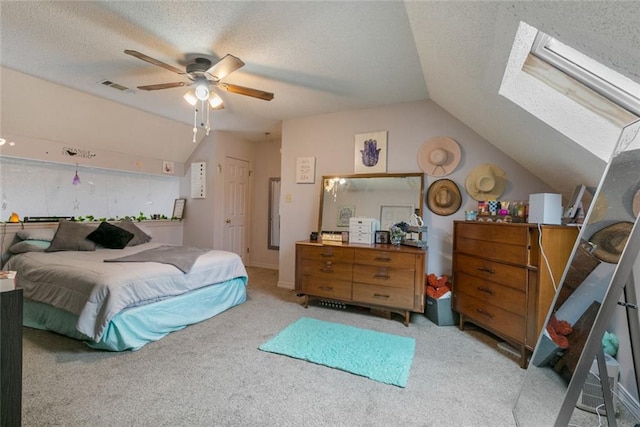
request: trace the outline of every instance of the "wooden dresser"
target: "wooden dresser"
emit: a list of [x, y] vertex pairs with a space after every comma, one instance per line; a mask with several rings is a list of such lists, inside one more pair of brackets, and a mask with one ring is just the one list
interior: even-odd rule
[[384, 310], [404, 315], [404, 322], [408, 327], [411, 312], [424, 312], [424, 289], [426, 250], [407, 246], [353, 244], [345, 243], [301, 241], [296, 243], [295, 289], [300, 294], [305, 295], [305, 308], [310, 298], [328, 299], [345, 303]]
[[[537, 224], [513, 224], [467, 221], [454, 221], [453, 282], [453, 309], [460, 313], [460, 329], [463, 330], [466, 322], [471, 322], [499, 336], [520, 350], [520, 366], [526, 368], [528, 358], [536, 343], [555, 293], [554, 283], [551, 278], [550, 269], [557, 287], [564, 271], [579, 231], [577, 227], [549, 225], [540, 225], [542, 250], [539, 243], [539, 232]], [[543, 251], [548, 261], [549, 268], [543, 256]]]

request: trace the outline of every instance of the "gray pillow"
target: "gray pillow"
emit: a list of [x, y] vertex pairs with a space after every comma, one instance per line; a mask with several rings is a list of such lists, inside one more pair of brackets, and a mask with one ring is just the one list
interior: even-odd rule
[[130, 219], [125, 219], [117, 223], [117, 226], [133, 234], [135, 236], [127, 244], [128, 247], [134, 246], [148, 242], [151, 240], [151, 236], [150, 236], [133, 223]]
[[90, 226], [65, 220], [61, 220], [50, 247], [45, 250], [45, 252], [68, 251], [94, 251], [96, 246], [94, 242], [86, 238], [95, 228]]
[[53, 239], [56, 230], [52, 228], [48, 228], [46, 229], [22, 230], [20, 230], [16, 233], [19, 238], [23, 240], [41, 240], [50, 241]]
[[42, 240], [24, 240], [14, 244], [9, 248], [9, 252], [13, 254], [18, 254], [28, 252], [44, 252], [46, 248], [50, 247], [50, 241]]

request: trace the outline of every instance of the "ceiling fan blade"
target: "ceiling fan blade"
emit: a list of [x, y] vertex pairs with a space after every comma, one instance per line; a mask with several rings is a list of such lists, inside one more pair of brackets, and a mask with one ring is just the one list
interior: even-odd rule
[[243, 95], [261, 99], [263, 100], [270, 101], [273, 99], [274, 95], [275, 94], [259, 90], [236, 85], [225, 83], [221, 83], [217, 86], [229, 92]]
[[218, 81], [222, 79], [232, 72], [244, 66], [245, 65], [243, 61], [233, 55], [227, 54], [215, 64], [208, 69], [207, 72], [209, 74], [214, 78], [214, 81]]
[[189, 86], [190, 84], [191, 83], [181, 82], [174, 82], [170, 83], [156, 84], [142, 86], [138, 86], [138, 89], [143, 90], [149, 91], [156, 90], [166, 89], [178, 87]]
[[164, 68], [167, 70], [180, 74], [185, 74], [184, 71], [163, 62], [153, 58], [134, 50], [124, 50], [124, 53], [130, 55], [147, 62], [154, 65]]

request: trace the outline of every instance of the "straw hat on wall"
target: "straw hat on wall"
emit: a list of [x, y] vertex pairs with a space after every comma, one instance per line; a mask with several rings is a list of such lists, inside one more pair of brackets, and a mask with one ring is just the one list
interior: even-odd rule
[[418, 153], [418, 164], [422, 171], [431, 176], [445, 176], [453, 172], [458, 165], [461, 159], [461, 151], [460, 147], [456, 141], [449, 137], [435, 137], [423, 143]]
[[625, 247], [633, 226], [632, 222], [619, 222], [601, 229], [593, 234], [589, 241], [596, 247], [592, 255], [605, 262], [612, 263], [618, 263], [621, 254]]
[[467, 177], [465, 183], [465, 187], [467, 192], [474, 200], [481, 201], [498, 200], [505, 190], [508, 182], [505, 172], [497, 166], [492, 164], [481, 164], [471, 171]]
[[427, 192], [427, 205], [430, 210], [435, 213], [442, 216], [447, 216], [457, 212], [461, 205], [462, 199], [460, 191], [457, 185], [452, 181], [448, 179], [440, 179], [432, 183]]

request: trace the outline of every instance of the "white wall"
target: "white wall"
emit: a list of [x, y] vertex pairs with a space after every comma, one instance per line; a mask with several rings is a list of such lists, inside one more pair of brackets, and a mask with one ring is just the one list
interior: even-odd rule
[[[416, 158], [418, 150], [425, 141], [436, 136], [448, 136], [453, 138], [461, 145], [462, 159], [456, 171], [446, 177], [457, 183], [463, 196], [462, 207], [455, 215], [444, 217], [433, 214], [424, 206], [424, 221], [429, 228], [428, 239], [429, 245], [427, 272], [438, 274], [450, 274], [452, 251], [452, 220], [464, 218], [464, 210], [474, 209], [476, 202], [467, 195], [464, 189], [465, 178], [478, 164], [493, 163], [505, 171], [509, 181], [506, 191], [501, 198], [505, 200], [527, 200], [530, 193], [551, 192], [549, 187], [432, 101], [422, 101], [283, 121], [282, 152], [282, 190], [283, 200], [290, 196], [291, 202], [282, 202], [281, 207], [281, 223], [286, 225], [281, 231], [279, 286], [293, 289], [295, 268], [295, 241], [308, 239], [309, 233], [317, 228], [321, 179], [322, 175], [350, 174], [354, 172], [354, 134], [383, 130], [388, 131], [388, 150], [387, 173], [420, 172]], [[316, 156], [316, 169], [315, 184], [295, 184], [295, 169], [296, 157]], [[426, 176], [425, 190], [436, 179]]]
[[254, 148], [253, 187], [251, 221], [251, 242], [250, 246], [251, 260], [251, 265], [267, 268], [278, 269], [279, 251], [268, 248], [268, 232], [269, 178], [280, 178], [280, 140], [273, 140], [253, 144]]
[[[256, 182], [256, 176], [265, 176], [269, 173], [277, 173], [279, 168], [278, 153], [278, 146], [264, 142], [254, 143], [243, 139], [229, 132], [216, 131], [202, 141], [190, 157], [185, 167], [187, 172], [181, 183], [181, 195], [187, 198], [187, 202], [185, 214], [185, 245], [221, 249], [223, 245], [223, 233], [225, 208], [224, 189], [225, 161], [229, 157], [248, 161], [251, 169], [249, 192], [250, 198], [250, 213], [247, 231], [248, 243], [253, 242], [253, 231], [259, 234], [266, 233], [266, 224], [261, 226], [259, 219], [261, 215], [266, 215], [267, 208], [263, 203], [262, 196], [258, 194], [266, 190], [266, 183], [255, 192]], [[190, 166], [191, 162], [206, 162], [207, 171], [206, 180], [206, 199], [191, 199], [190, 194]], [[254, 260], [253, 250], [248, 259]], [[259, 261], [260, 255], [255, 255], [260, 263], [268, 261]], [[269, 146], [261, 147], [261, 143]], [[257, 202], [253, 197], [258, 197]]]
[[[175, 199], [179, 193], [179, 181], [177, 177], [117, 171], [99, 168], [12, 158], [0, 155], [0, 220], [6, 221], [12, 212], [16, 212], [22, 220], [25, 216], [63, 216], [86, 217], [90, 214], [96, 218], [121, 218], [127, 216], [137, 217], [142, 212], [148, 219], [153, 214], [159, 214], [171, 218]], [[72, 182], [77, 169], [80, 183], [74, 186]]]

